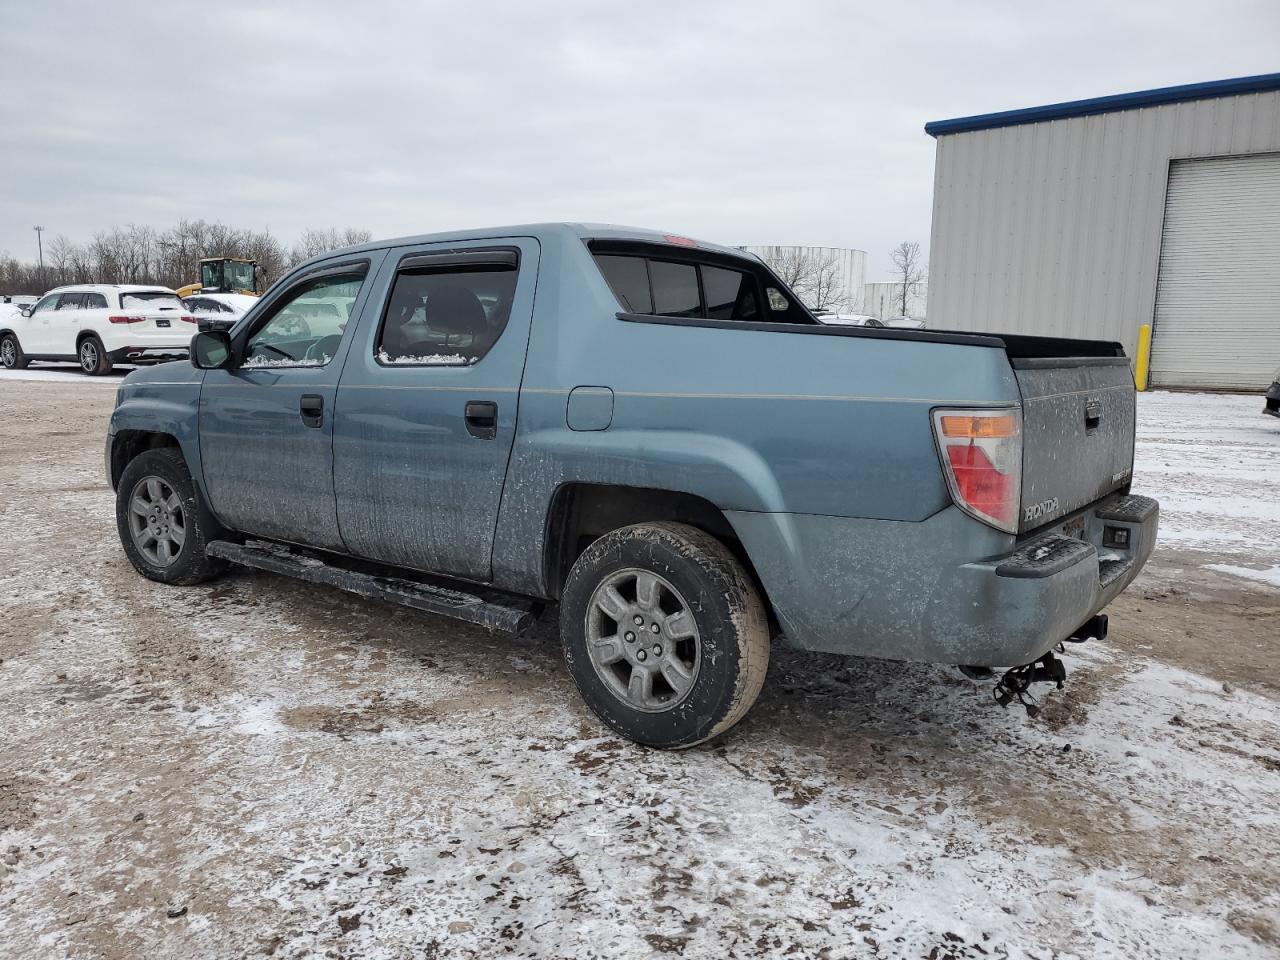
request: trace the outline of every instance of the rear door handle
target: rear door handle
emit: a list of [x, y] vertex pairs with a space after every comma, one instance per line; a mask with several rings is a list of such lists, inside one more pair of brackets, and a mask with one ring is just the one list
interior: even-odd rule
[[319, 395], [301, 395], [299, 403], [299, 411], [303, 424], [309, 427], [321, 427], [323, 422], [323, 397]]
[[497, 403], [490, 401], [468, 401], [465, 406], [465, 420], [468, 432], [474, 437], [481, 439], [492, 439], [496, 438], [497, 422]]

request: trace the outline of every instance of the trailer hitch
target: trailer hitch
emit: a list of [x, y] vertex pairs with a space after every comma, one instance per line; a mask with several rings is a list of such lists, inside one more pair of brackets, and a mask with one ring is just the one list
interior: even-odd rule
[[1033, 718], [1040, 712], [1040, 708], [1028, 691], [1032, 684], [1040, 682], [1053, 682], [1058, 690], [1063, 687], [1066, 676], [1065, 664], [1051, 651], [1034, 662], [1010, 669], [1003, 674], [994, 689], [995, 700], [1004, 708], [1016, 699], [1024, 707], [1028, 715]]

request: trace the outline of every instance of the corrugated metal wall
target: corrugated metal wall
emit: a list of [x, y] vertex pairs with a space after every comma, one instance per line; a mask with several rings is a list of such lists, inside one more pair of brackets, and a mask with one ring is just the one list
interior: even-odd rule
[[1153, 347], [1150, 369], [1151, 382], [1158, 386], [1267, 389], [1280, 362], [1280, 152], [1237, 157], [1174, 161], [1170, 170], [1156, 299]]
[[857, 249], [828, 247], [767, 245], [763, 246], [746, 246], [741, 248], [768, 261], [783, 251], [793, 251], [820, 263], [827, 257], [835, 257], [841, 290], [848, 301], [839, 309], [854, 312], [861, 312], [865, 277], [865, 252]]
[[[864, 291], [862, 312], [868, 315], [883, 319], [902, 315], [901, 283], [889, 282], [870, 282], [864, 285]], [[927, 315], [927, 282], [919, 282], [907, 293], [907, 315], [919, 319], [925, 319]]]
[[1280, 91], [1196, 101], [940, 136], [937, 145], [929, 278], [929, 326], [934, 328], [1013, 332], [1120, 340], [1132, 356], [1140, 324], [1152, 322], [1168, 170], [1171, 159], [1280, 151]]

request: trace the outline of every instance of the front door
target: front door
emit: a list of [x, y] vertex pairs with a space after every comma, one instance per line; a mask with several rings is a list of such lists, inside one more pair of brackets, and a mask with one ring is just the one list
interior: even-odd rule
[[343, 549], [335, 511], [332, 446], [336, 389], [342, 364], [353, 338], [368, 285], [384, 254], [380, 252], [320, 264], [254, 309], [233, 335], [233, 367], [207, 371], [201, 391], [199, 421], [202, 469], [211, 509], [223, 524], [242, 533], [335, 550]]
[[[20, 344], [24, 352], [29, 355], [47, 355], [55, 353], [54, 346], [54, 336], [51, 329], [50, 320], [56, 310], [61, 294], [51, 294], [41, 299], [33, 308], [30, 317], [14, 317], [14, 324]], [[74, 347], [68, 352], [74, 356]]]
[[509, 457], [515, 435], [517, 403], [529, 334], [539, 253], [538, 243], [529, 237], [397, 248], [388, 252], [339, 385], [334, 440], [334, 479], [342, 537], [353, 554], [384, 562], [481, 581], [490, 580], [492, 545]]

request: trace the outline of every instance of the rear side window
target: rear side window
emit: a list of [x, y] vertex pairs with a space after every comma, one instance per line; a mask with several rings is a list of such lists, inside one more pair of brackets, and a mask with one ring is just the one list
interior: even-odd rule
[[71, 310], [84, 308], [84, 293], [64, 293], [60, 295], [57, 310]]
[[765, 319], [756, 276], [750, 272], [721, 266], [672, 261], [641, 256], [603, 253], [594, 255], [595, 261], [626, 312], [675, 317], [686, 317], [749, 322]]
[[88, 309], [107, 308], [108, 305], [105, 296], [99, 293], [88, 292], [84, 294], [84, 306]]
[[650, 260], [649, 265], [655, 314], [662, 316], [689, 317], [698, 317], [702, 315], [697, 273], [695, 265], [655, 260]]
[[750, 276], [738, 271], [704, 265], [701, 269], [708, 319], [755, 321], [761, 318], [756, 285]]
[[480, 264], [463, 267], [406, 268], [397, 274], [383, 317], [375, 350], [378, 362], [385, 365], [466, 366], [478, 363], [498, 341], [509, 319], [518, 274], [515, 267], [499, 264]]
[[594, 258], [613, 291], [626, 311], [639, 314], [652, 314], [653, 306], [646, 259], [640, 257], [626, 256], [599, 255]]

